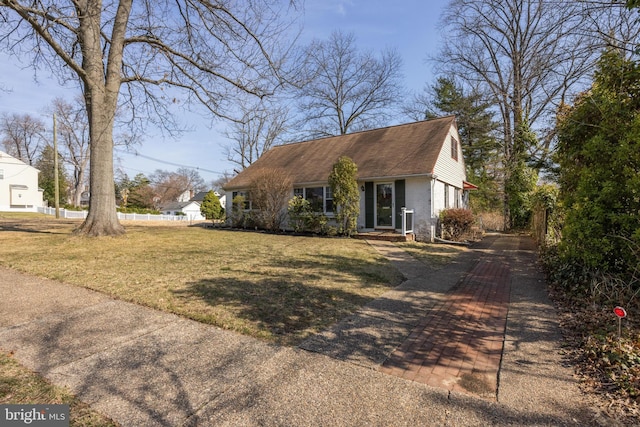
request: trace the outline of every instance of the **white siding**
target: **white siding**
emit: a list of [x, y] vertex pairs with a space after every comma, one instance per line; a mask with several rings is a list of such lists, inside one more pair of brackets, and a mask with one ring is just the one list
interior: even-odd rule
[[2, 171], [0, 182], [0, 211], [29, 211], [36, 212], [38, 207], [43, 207], [43, 194], [38, 188], [38, 179], [39, 171], [35, 168], [5, 153], [0, 151], [0, 168]]
[[441, 181], [436, 180], [434, 184], [434, 196], [433, 211], [434, 209], [433, 215], [437, 218], [441, 210], [445, 209], [445, 183]]
[[200, 204], [197, 202], [192, 202], [182, 208], [181, 212], [185, 214], [186, 217], [190, 220], [203, 220], [207, 219], [201, 214], [200, 208]]
[[[446, 140], [440, 153], [434, 169], [434, 173], [437, 177], [438, 180], [453, 186], [462, 190], [463, 182], [466, 178], [465, 167], [460, 144], [460, 139], [454, 127], [452, 127], [449, 135]], [[457, 145], [458, 159], [456, 160], [452, 158], [451, 147], [451, 138], [455, 138]]]
[[432, 241], [433, 233], [436, 224], [435, 219], [432, 214], [432, 187], [433, 179], [426, 177], [406, 179], [406, 209], [414, 209], [414, 233], [418, 241]]

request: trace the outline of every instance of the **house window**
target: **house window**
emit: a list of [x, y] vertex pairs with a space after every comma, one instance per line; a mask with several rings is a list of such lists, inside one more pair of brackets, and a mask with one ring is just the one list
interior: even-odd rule
[[0, 180], [4, 179], [4, 170], [2, 169], [0, 169]]
[[305, 188], [305, 199], [308, 200], [313, 211], [320, 212], [324, 211], [324, 187], [314, 187], [312, 188]]
[[449, 185], [447, 184], [445, 184], [444, 191], [444, 203], [445, 209], [448, 209], [450, 207], [449, 192]]
[[333, 211], [333, 197], [330, 187], [309, 187], [307, 188], [294, 188], [294, 196], [303, 198], [308, 201], [313, 211], [317, 212], [332, 213]]
[[245, 192], [241, 191], [239, 192], [233, 192], [232, 195], [232, 201], [236, 199], [237, 196], [243, 197], [243, 209], [245, 210], [249, 210], [253, 207], [251, 205], [250, 194], [249, 192]]
[[454, 193], [455, 201], [454, 199], [455, 208], [460, 208], [460, 199], [461, 201], [460, 193], [460, 189], [456, 188], [454, 189]]
[[451, 137], [451, 156], [453, 159], [457, 161], [458, 159], [458, 141], [453, 137]]
[[333, 201], [333, 197], [331, 187], [325, 187], [325, 212], [330, 213], [334, 211]]

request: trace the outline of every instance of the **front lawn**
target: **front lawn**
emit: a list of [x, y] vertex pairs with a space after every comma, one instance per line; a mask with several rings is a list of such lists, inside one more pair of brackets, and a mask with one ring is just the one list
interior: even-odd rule
[[199, 321], [282, 344], [294, 345], [310, 334], [327, 327], [402, 282], [402, 275], [364, 241], [352, 239], [306, 237], [247, 232], [204, 229], [200, 227], [149, 225], [142, 223], [127, 223], [127, 235], [116, 238], [82, 238], [70, 234], [79, 221], [57, 220], [50, 217], [0, 214], [0, 265], [31, 274], [93, 289], [124, 300], [185, 316]]

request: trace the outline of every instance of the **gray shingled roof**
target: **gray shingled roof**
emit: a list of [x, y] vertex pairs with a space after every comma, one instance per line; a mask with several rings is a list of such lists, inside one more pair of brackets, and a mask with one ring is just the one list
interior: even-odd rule
[[[169, 202], [164, 205], [160, 206], [160, 210], [180, 210], [192, 203], [195, 201], [180, 202], [174, 201], [176, 202]], [[200, 203], [196, 201], [195, 203], [201, 204]]]
[[263, 169], [285, 169], [291, 176], [295, 184], [326, 182], [332, 167], [339, 157], [345, 155], [351, 158], [358, 167], [358, 180], [386, 177], [400, 177], [429, 174], [433, 172], [436, 161], [449, 132], [451, 126], [455, 124], [455, 116], [441, 118], [395, 126], [309, 141], [277, 146], [264, 153], [259, 159], [235, 177], [224, 188], [228, 190], [248, 188], [256, 175]]

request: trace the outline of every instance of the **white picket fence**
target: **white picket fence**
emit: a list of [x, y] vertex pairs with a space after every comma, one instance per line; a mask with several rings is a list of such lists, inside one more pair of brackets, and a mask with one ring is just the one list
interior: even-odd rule
[[409, 210], [404, 207], [401, 208], [402, 224], [402, 235], [405, 236], [410, 233], [414, 232], [414, 209]]
[[[118, 212], [117, 214], [119, 220], [129, 220], [152, 221], [190, 221], [194, 219], [186, 215], [158, 215], [150, 214], [128, 213], [122, 213]], [[78, 211], [68, 210], [61, 208], [59, 210], [61, 218], [70, 219], [83, 219], [87, 217], [88, 213], [86, 210]], [[50, 215], [55, 215], [55, 208], [49, 207], [38, 207], [38, 212]]]

